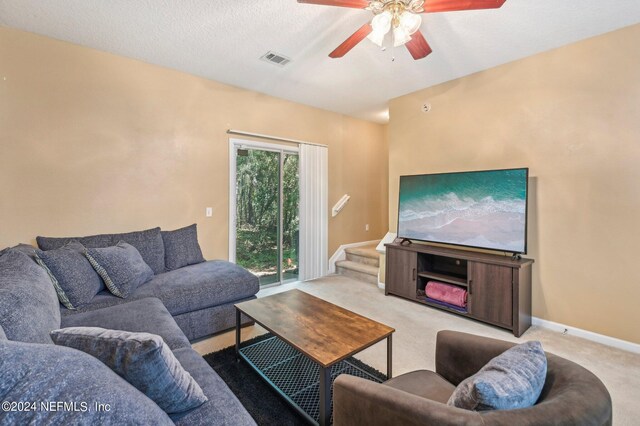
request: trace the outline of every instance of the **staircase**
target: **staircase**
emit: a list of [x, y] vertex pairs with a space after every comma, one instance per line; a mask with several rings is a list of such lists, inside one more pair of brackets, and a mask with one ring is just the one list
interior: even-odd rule
[[378, 285], [379, 259], [379, 254], [376, 250], [376, 244], [369, 246], [355, 247], [345, 249], [346, 256], [346, 260], [336, 261], [336, 273], [356, 279]]

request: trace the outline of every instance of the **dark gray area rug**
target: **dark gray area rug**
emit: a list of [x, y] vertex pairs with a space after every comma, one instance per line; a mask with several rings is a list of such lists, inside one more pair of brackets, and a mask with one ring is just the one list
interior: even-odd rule
[[[254, 419], [258, 425], [275, 425], [284, 426], [307, 425], [308, 421], [300, 414], [260, 377], [258, 373], [243, 360], [237, 362], [234, 347], [229, 347], [214, 353], [203, 356], [208, 363], [226, 383]], [[372, 367], [354, 358], [350, 358], [347, 360], [382, 381], [387, 379], [385, 375]], [[272, 334], [265, 334], [245, 342], [241, 345], [246, 346], [271, 338]]]

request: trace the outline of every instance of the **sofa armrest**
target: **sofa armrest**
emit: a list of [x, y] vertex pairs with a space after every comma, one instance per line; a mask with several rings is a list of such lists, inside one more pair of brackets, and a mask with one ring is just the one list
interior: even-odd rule
[[452, 384], [456, 386], [463, 380], [478, 372], [481, 368], [493, 358], [515, 345], [514, 343], [455, 331], [446, 330], [438, 332], [436, 342], [436, 372]]
[[451, 426], [463, 424], [468, 425], [482, 425], [482, 420], [478, 413], [448, 406], [389, 386], [342, 373], [334, 382], [333, 405], [334, 426], [355, 426], [359, 425], [378, 426], [398, 424], [405, 426], [434, 425]]

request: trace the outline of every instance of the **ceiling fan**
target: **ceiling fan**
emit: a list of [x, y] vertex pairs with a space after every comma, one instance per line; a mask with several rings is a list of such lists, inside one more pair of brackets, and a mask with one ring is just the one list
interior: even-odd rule
[[506, 0], [296, 0], [300, 3], [345, 7], [370, 10], [375, 16], [370, 23], [366, 23], [328, 55], [332, 58], [341, 58], [365, 38], [382, 47], [386, 34], [392, 34], [394, 47], [405, 45], [415, 60], [421, 59], [430, 54], [432, 50], [419, 29], [422, 22], [421, 13], [428, 13], [480, 9], [500, 8]]

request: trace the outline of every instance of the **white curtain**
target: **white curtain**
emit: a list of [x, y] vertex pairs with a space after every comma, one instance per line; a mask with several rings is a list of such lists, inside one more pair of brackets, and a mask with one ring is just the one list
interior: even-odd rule
[[300, 270], [299, 280], [304, 281], [324, 276], [327, 272], [328, 254], [328, 152], [326, 147], [305, 144], [301, 144], [299, 153], [300, 167]]

